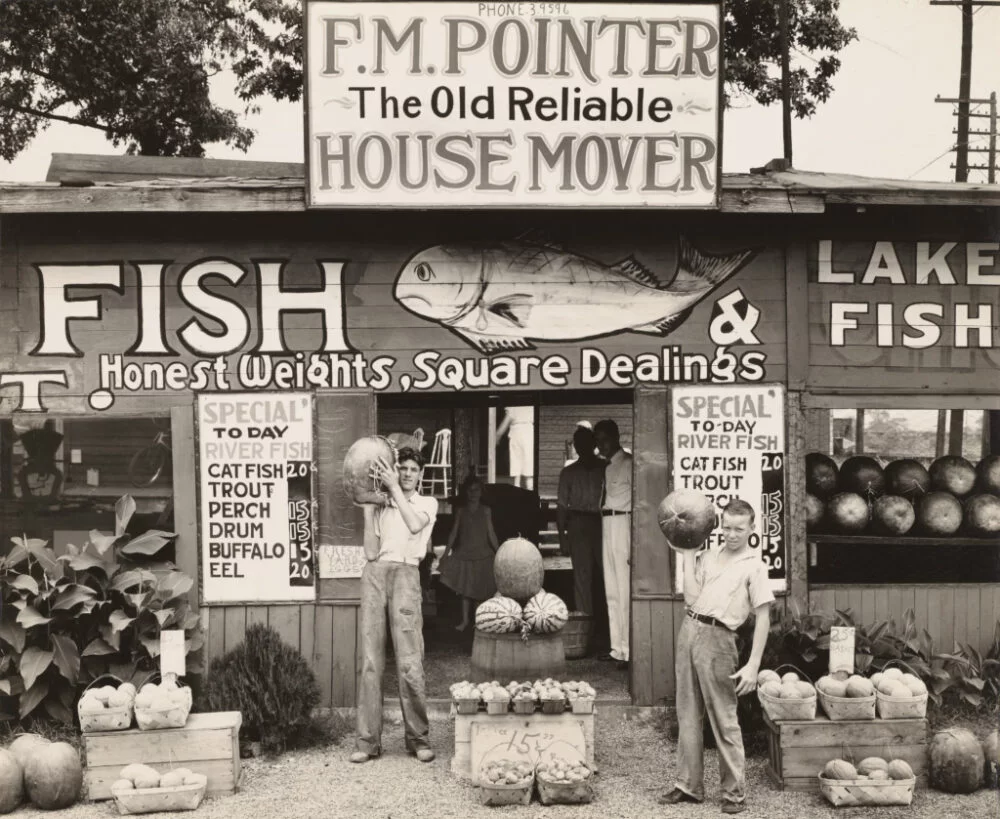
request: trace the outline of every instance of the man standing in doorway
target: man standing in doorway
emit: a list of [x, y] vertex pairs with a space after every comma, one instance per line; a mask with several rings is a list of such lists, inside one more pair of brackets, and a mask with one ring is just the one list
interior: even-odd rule
[[364, 504], [366, 564], [362, 572], [360, 620], [362, 666], [358, 702], [356, 747], [350, 758], [350, 762], [363, 763], [380, 755], [383, 711], [382, 680], [385, 664], [386, 631], [391, 632], [399, 682], [399, 695], [404, 724], [406, 749], [422, 762], [432, 762], [436, 755], [430, 747], [423, 666], [422, 605], [419, 565], [427, 554], [438, 505], [436, 498], [418, 495], [417, 489], [424, 464], [423, 456], [413, 448], [399, 450], [395, 469], [380, 457], [372, 468], [372, 475], [387, 491], [384, 505]]
[[602, 521], [602, 544], [604, 577], [608, 609], [611, 651], [607, 659], [614, 660], [621, 670], [629, 665], [630, 560], [631, 509], [632, 505], [632, 455], [621, 449], [619, 429], [613, 419], [599, 421], [594, 430], [597, 446], [601, 454], [608, 462], [605, 470], [604, 495], [601, 509]]
[[595, 440], [593, 431], [588, 427], [578, 425], [573, 435], [573, 445], [578, 457], [560, 471], [557, 501], [557, 520], [560, 552], [571, 555], [574, 581], [574, 608], [592, 617], [595, 613], [594, 596], [595, 574], [602, 569], [601, 556], [602, 532], [601, 502], [604, 478], [605, 462], [595, 454]]

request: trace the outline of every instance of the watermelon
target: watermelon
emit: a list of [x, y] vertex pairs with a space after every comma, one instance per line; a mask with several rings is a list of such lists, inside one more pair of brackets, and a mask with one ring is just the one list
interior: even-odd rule
[[985, 763], [982, 745], [974, 734], [969, 730], [960, 728], [952, 728], [935, 733], [930, 745], [930, 783], [935, 789], [950, 793], [968, 794], [975, 791], [982, 785]]
[[523, 616], [531, 631], [538, 633], [555, 633], [564, 627], [568, 620], [568, 612], [565, 604], [557, 595], [541, 590], [525, 604]]
[[396, 464], [396, 450], [388, 439], [380, 436], [367, 436], [354, 442], [346, 453], [343, 464], [343, 481], [344, 491], [357, 504], [378, 503], [382, 487], [376, 484], [371, 475], [371, 468], [376, 459], [381, 457], [391, 466]]
[[490, 633], [511, 633], [519, 630], [522, 622], [522, 608], [516, 601], [498, 594], [478, 605], [475, 616], [475, 626], [478, 631]]
[[498, 592], [504, 596], [520, 601], [527, 601], [541, 590], [544, 576], [544, 567], [541, 554], [536, 546], [528, 540], [518, 537], [503, 541], [494, 559], [494, 575]]

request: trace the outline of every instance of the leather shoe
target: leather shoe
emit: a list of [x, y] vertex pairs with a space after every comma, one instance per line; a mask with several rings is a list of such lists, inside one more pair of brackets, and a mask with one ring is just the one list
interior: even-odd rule
[[746, 810], [746, 806], [744, 802], [725, 801], [722, 806], [722, 813], [730, 815], [738, 814], [743, 812]]
[[358, 750], [349, 755], [349, 761], [352, 763], [363, 763], [375, 758], [374, 756], [362, 751]]
[[658, 797], [657, 802], [664, 805], [670, 805], [685, 802], [697, 803], [700, 802], [689, 794], [678, 788], [675, 788], [670, 791]]
[[617, 658], [609, 653], [599, 656], [598, 660], [605, 662], [618, 662]]
[[418, 760], [423, 763], [427, 763], [432, 762], [435, 758], [435, 752], [429, 748], [421, 748], [413, 752]]

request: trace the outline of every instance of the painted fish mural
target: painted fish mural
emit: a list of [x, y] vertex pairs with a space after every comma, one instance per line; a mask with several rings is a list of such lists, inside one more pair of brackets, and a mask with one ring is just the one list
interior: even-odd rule
[[489, 246], [441, 245], [421, 250], [404, 264], [395, 282], [394, 297], [407, 310], [455, 332], [485, 354], [534, 348], [533, 342], [569, 342], [626, 332], [666, 336], [683, 323], [695, 305], [737, 272], [757, 251], [745, 250], [728, 255], [714, 255], [701, 252], [681, 236], [677, 272], [668, 285], [632, 257], [610, 265], [547, 243], [518, 240]]

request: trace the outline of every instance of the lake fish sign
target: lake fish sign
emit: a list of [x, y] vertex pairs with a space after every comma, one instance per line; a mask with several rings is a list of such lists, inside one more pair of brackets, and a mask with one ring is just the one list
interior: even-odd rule
[[597, 3], [517, 2], [342, 2], [306, 0], [306, 152], [309, 206], [318, 207], [630, 207], [711, 208], [717, 206], [720, 181], [721, 17], [719, 2]]

